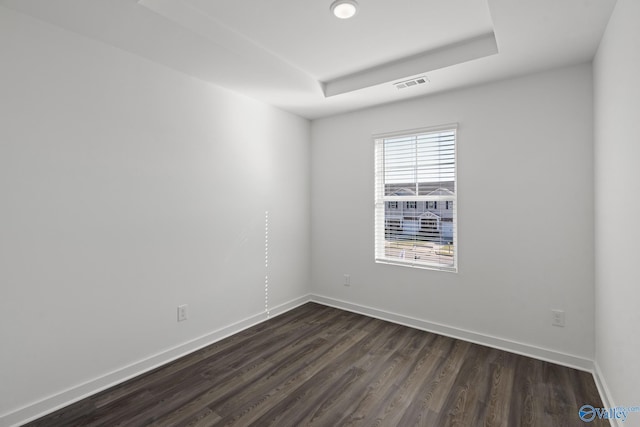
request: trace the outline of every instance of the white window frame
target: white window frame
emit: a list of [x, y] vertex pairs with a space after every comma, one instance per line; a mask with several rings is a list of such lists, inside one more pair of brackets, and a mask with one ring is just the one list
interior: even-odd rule
[[[458, 124], [454, 123], [440, 126], [373, 135], [375, 151], [375, 263], [389, 264], [434, 270], [453, 272], [458, 272], [458, 237], [457, 214], [458, 203], [457, 198], [457, 162], [458, 138]], [[453, 195], [385, 195], [385, 169], [384, 148], [385, 140], [415, 137], [452, 131], [454, 135], [454, 160]], [[429, 260], [415, 259], [418, 255], [407, 257], [392, 254], [388, 249], [388, 243], [385, 225], [387, 220], [385, 210], [388, 201], [406, 202], [411, 201], [424, 202], [425, 211], [429, 202], [439, 201], [438, 205], [444, 213], [445, 202], [452, 202], [447, 204], [452, 211], [453, 247], [453, 259], [437, 256]], [[418, 244], [423, 243], [416, 238]], [[411, 240], [404, 241], [410, 244]], [[445, 261], [438, 262], [439, 258]]]

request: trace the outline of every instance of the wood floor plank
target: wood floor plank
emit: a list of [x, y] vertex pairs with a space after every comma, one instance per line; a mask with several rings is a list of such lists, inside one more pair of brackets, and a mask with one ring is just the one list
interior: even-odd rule
[[366, 332], [360, 331], [352, 333], [349, 347], [343, 348], [331, 358], [327, 360], [316, 359], [316, 367], [311, 371], [306, 372], [308, 380], [301, 382], [296, 382], [296, 387], [289, 388], [284, 399], [281, 400], [255, 422], [259, 425], [300, 425], [301, 420], [309, 416], [322, 402], [331, 391], [332, 386], [338, 387], [351, 377], [363, 374], [362, 370], [352, 366], [346, 361], [351, 359], [353, 353], [362, 353], [373, 341], [362, 342], [367, 336]]
[[477, 345], [472, 345], [467, 353], [445, 402], [440, 412], [443, 426], [469, 426], [474, 424], [479, 419], [479, 415], [484, 413], [485, 404], [481, 401], [489, 392], [489, 387], [482, 387], [477, 385], [488, 384], [489, 372], [487, 368], [489, 364], [489, 360], [488, 356], [491, 351], [489, 348]]
[[[290, 329], [289, 336], [282, 339], [277, 347], [279, 362], [273, 361], [267, 371], [263, 372], [259, 382], [254, 378], [241, 375], [228, 375], [218, 380], [220, 386], [188, 403], [190, 406], [201, 408], [212, 406], [217, 408], [217, 413], [222, 417], [234, 411], [244, 413], [250, 412], [267, 401], [268, 392], [292, 376], [295, 370], [301, 370], [300, 363], [319, 351], [327, 340], [317, 337], [317, 328], [322, 328], [321, 334], [325, 334], [333, 328], [343, 327], [339, 322], [333, 322], [333, 317], [327, 315], [327, 320], [331, 322], [329, 327], [319, 323], [305, 330], [303, 334]], [[265, 351], [260, 355], [266, 360], [270, 359], [271, 351]], [[240, 411], [237, 407], [239, 402], [247, 402]], [[159, 419], [156, 424], [161, 425], [163, 420]], [[336, 311], [333, 315], [341, 315], [340, 311]]]
[[534, 404], [536, 399], [535, 380], [534, 376], [537, 363], [534, 359], [524, 358], [518, 358], [515, 362], [516, 364], [514, 376], [513, 391], [514, 398], [509, 402], [511, 409], [509, 416], [509, 424], [530, 427], [535, 425], [535, 417], [536, 417]]
[[403, 392], [412, 385], [414, 381], [420, 381], [416, 377], [415, 364], [411, 362], [428, 352], [430, 356], [436, 357], [428, 349], [421, 353], [422, 347], [411, 353], [411, 358], [407, 357], [407, 350], [412, 347], [412, 341], [415, 337], [413, 329], [408, 331], [412, 333], [406, 341], [399, 341], [394, 347], [398, 349], [394, 352], [387, 350], [381, 356], [387, 357], [386, 363], [381, 367], [380, 371], [367, 394], [368, 401], [371, 404], [364, 416], [356, 425], [391, 425], [398, 422], [394, 420], [400, 419], [405, 408], [406, 399], [413, 400], [413, 396], [409, 396]]
[[489, 369], [490, 375], [490, 386], [488, 394], [487, 408], [485, 413], [484, 422], [484, 427], [509, 427], [508, 419], [511, 406], [504, 404], [511, 398], [513, 386], [513, 379], [515, 370], [514, 361], [510, 354], [504, 352], [496, 361], [491, 364]]
[[435, 412], [441, 412], [450, 390], [466, 357], [468, 351], [472, 344], [464, 341], [454, 340], [451, 350], [445, 357], [447, 361], [440, 372], [437, 375], [432, 399], [429, 400], [428, 408]]
[[[427, 426], [431, 427], [582, 426], [577, 410], [586, 403], [600, 408], [602, 404], [591, 374], [580, 371], [316, 304], [309, 303], [234, 335], [152, 371], [27, 424], [31, 427], [108, 426], [200, 427], [207, 426], [297, 426]], [[600, 427], [608, 424], [595, 419], [590, 425]]]
[[[248, 399], [243, 407], [237, 407], [221, 421], [222, 425], [247, 425], [261, 418], [260, 424], [269, 422], [269, 415], [265, 412], [272, 411], [274, 406], [285, 407], [296, 401], [290, 396], [306, 392], [299, 388], [309, 383], [311, 379], [321, 378], [328, 365], [335, 362], [347, 350], [355, 351], [365, 345], [362, 341], [369, 337], [365, 331], [356, 329], [344, 331], [341, 335], [336, 335], [333, 341], [328, 341], [317, 351], [305, 358], [295, 357], [291, 371], [287, 377], [279, 379], [271, 384], [267, 383], [268, 391], [255, 393], [255, 387], [252, 387], [251, 394], [259, 396], [258, 401]], [[219, 412], [223, 412], [225, 408], [219, 406]], [[286, 398], [288, 402], [282, 403]]]
[[[342, 417], [328, 420], [327, 426], [331, 420], [334, 425], [362, 425], [366, 423], [366, 416], [374, 412], [375, 408], [379, 406], [382, 382], [376, 380], [377, 374], [387, 360], [381, 352], [377, 357], [363, 358], [359, 364], [366, 373], [361, 380], [359, 386], [347, 397], [338, 409], [338, 413], [342, 413]], [[438, 357], [434, 352], [434, 348], [430, 345], [435, 339], [435, 335], [414, 334], [412, 338], [412, 352], [407, 354], [408, 359], [406, 364], [407, 372], [406, 378], [400, 383], [396, 377], [396, 391], [393, 398], [395, 400], [394, 405], [399, 408], [396, 418], [400, 416], [401, 406], [408, 405], [414, 394], [414, 389], [420, 385], [426, 370], [435, 365], [429, 361]]]
[[439, 377], [439, 373], [443, 370], [447, 363], [446, 355], [449, 353], [454, 342], [451, 338], [437, 336], [430, 346], [433, 350], [428, 354], [428, 358], [416, 381], [415, 386], [410, 397], [411, 403], [403, 413], [398, 425], [407, 426], [434, 426], [439, 417], [439, 413], [430, 409], [431, 400], [434, 398], [434, 391], [440, 382]]

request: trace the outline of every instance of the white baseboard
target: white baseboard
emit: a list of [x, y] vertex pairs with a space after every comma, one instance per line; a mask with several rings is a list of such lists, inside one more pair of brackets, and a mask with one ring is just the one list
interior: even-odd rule
[[527, 344], [470, 331], [423, 320], [353, 303], [317, 295], [311, 295], [311, 301], [349, 311], [434, 333], [518, 354], [588, 372], [593, 373], [593, 361], [585, 358], [555, 351]]
[[[593, 374], [595, 383], [602, 400], [604, 408], [614, 408], [615, 404], [612, 397], [609, 389], [605, 381], [600, 368], [596, 360], [594, 363], [594, 369]], [[609, 419], [610, 423], [612, 427], [622, 427], [622, 424], [616, 419]]]
[[269, 313], [263, 312], [256, 314], [192, 340], [133, 363], [81, 384], [74, 386], [43, 399], [8, 413], [0, 415], [0, 426], [18, 426], [41, 417], [87, 397], [161, 366], [255, 325], [282, 314], [310, 301], [310, 295], [305, 295], [269, 309]]
[[41, 400], [0, 416], [0, 426], [18, 426], [47, 414], [170, 362], [271, 318], [282, 314], [308, 302], [313, 302], [345, 310], [454, 338], [542, 360], [593, 373], [596, 384], [606, 407], [612, 407], [610, 395], [597, 365], [592, 360], [539, 347], [448, 326], [378, 309], [318, 295], [311, 294], [300, 297], [272, 308], [268, 312], [261, 312], [200, 337], [126, 366], [82, 384], [77, 385]]

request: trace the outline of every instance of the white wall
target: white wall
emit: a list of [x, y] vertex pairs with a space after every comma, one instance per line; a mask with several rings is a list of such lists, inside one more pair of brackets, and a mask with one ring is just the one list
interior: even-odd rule
[[[209, 85], [108, 46], [69, 33], [0, 7], [0, 314], [0, 425], [11, 424], [129, 374], [152, 363], [159, 363], [189, 347], [184, 345], [219, 330], [232, 330], [235, 323], [265, 319], [265, 274], [269, 274], [269, 308], [297, 301], [307, 294], [309, 277], [309, 121]], [[264, 263], [265, 213], [269, 211], [269, 268]], [[189, 320], [176, 322], [176, 306], [189, 304]]]
[[[637, 195], [640, 184], [640, 142], [640, 86], [637, 79], [640, 74], [640, 3], [636, 0], [618, 0], [594, 62], [595, 130], [595, 185], [596, 301], [596, 363], [607, 391], [610, 405], [640, 406], [640, 273], [637, 268], [640, 251], [640, 200]], [[640, 424], [640, 414], [633, 417]]]
[[[312, 125], [312, 291], [323, 301], [449, 333], [587, 368], [594, 354], [593, 201], [592, 81], [591, 66], [587, 64], [313, 121]], [[374, 187], [372, 134], [451, 123], [459, 122], [458, 177], [459, 273], [455, 274], [374, 263], [373, 191]], [[566, 328], [551, 327], [551, 309], [566, 310]], [[343, 274], [351, 274], [351, 287], [343, 286]]]

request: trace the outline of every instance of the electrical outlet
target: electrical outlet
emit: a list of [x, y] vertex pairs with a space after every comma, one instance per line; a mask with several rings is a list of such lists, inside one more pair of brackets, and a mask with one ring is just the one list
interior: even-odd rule
[[181, 305], [180, 304], [177, 308], [177, 320], [178, 322], [187, 320], [187, 305], [185, 304]]
[[350, 286], [350, 275], [348, 274], [344, 274], [344, 283], [343, 281], [344, 286]]
[[556, 309], [552, 310], [552, 324], [553, 326], [564, 327], [565, 325], [565, 312], [562, 310], [561, 310]]

